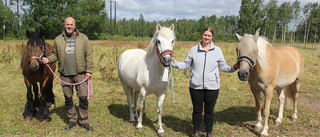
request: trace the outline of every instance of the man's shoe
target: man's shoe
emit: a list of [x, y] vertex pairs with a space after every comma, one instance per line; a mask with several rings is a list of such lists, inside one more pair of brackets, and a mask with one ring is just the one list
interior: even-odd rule
[[69, 123], [65, 129], [68, 130], [69, 130], [75, 126], [77, 124], [73, 122], [69, 122]]
[[82, 127], [86, 129], [88, 131], [93, 131], [93, 128], [88, 124], [90, 123], [85, 123], [87, 124], [83, 124]]

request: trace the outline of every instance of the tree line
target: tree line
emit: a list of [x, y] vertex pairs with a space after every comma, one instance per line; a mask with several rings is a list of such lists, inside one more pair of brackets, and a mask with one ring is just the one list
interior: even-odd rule
[[[320, 33], [319, 29], [320, 15], [320, 6], [318, 2], [312, 2], [302, 7], [298, 0], [292, 3], [288, 2], [284, 2], [278, 6], [277, 0], [270, 0], [267, 4], [263, 4], [264, 0], [242, 0], [238, 16], [232, 15], [218, 17], [214, 14], [210, 16], [203, 16], [199, 19], [173, 19], [162, 21], [145, 21], [141, 13], [139, 19], [128, 19], [124, 18], [116, 21], [116, 29], [110, 27], [110, 21], [114, 24], [114, 20], [110, 20], [106, 9], [106, 0], [50, 0], [46, 1], [40, 0], [3, 0], [0, 4], [0, 22], [3, 26], [0, 32], [2, 34], [1, 39], [11, 38], [18, 39], [25, 37], [26, 29], [35, 32], [42, 30], [47, 39], [52, 39], [63, 31], [63, 22], [66, 17], [71, 16], [75, 18], [77, 27], [80, 31], [84, 33], [92, 40], [100, 39], [113, 40], [125, 40], [148, 39], [153, 36], [156, 24], [159, 23], [164, 26], [169, 26], [174, 23], [177, 40], [182, 41], [197, 41], [201, 39], [200, 34], [203, 27], [210, 26], [214, 28], [215, 41], [236, 41], [234, 34], [236, 32], [242, 35], [246, 33], [250, 34], [254, 34], [256, 29], [261, 28], [261, 34], [265, 36], [272, 42], [292, 43], [297, 42], [313, 42], [318, 43]], [[19, 9], [23, 9], [23, 14], [19, 14]], [[16, 11], [11, 10], [16, 8]]]

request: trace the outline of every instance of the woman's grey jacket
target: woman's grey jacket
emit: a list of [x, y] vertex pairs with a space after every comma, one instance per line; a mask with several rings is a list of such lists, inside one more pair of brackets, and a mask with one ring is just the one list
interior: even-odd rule
[[232, 66], [234, 65], [227, 65], [223, 54], [220, 48], [217, 46], [212, 42], [211, 43], [210, 50], [206, 51], [202, 48], [200, 41], [199, 45], [197, 45], [191, 48], [184, 62], [182, 62], [174, 61], [174, 67], [179, 69], [182, 70], [186, 70], [192, 67], [191, 73], [190, 74], [190, 78], [189, 87], [195, 89], [201, 89], [216, 90], [220, 88], [220, 84], [219, 69], [224, 72], [231, 72], [229, 73], [236, 71], [236, 69]]

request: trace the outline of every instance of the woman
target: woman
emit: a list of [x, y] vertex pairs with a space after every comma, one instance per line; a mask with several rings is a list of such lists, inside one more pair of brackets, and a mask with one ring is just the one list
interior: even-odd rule
[[180, 62], [173, 60], [175, 68], [182, 70], [186, 70], [192, 67], [190, 75], [189, 89], [192, 101], [193, 107], [193, 112], [192, 117], [194, 129], [194, 136], [196, 137], [200, 136], [199, 133], [201, 122], [202, 113], [203, 107], [203, 102], [205, 109], [205, 123], [206, 127], [207, 137], [211, 137], [214, 117], [214, 109], [216, 101], [218, 97], [220, 85], [219, 69], [224, 72], [232, 72], [237, 71], [238, 67], [237, 63], [233, 65], [227, 65], [221, 49], [215, 45], [212, 41], [214, 30], [210, 27], [205, 27], [201, 33], [202, 41], [197, 45], [191, 48], [184, 62]]

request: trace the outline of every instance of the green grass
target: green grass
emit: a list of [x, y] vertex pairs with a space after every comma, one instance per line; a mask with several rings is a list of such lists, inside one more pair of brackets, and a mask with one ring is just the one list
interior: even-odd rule
[[[21, 72], [20, 63], [20, 59], [22, 55], [23, 49], [22, 43], [26, 43], [26, 41], [0, 41], [0, 51], [1, 55], [0, 62], [0, 90], [2, 94], [0, 97], [0, 136], [156, 136], [157, 128], [156, 97], [152, 95], [147, 96], [146, 105], [146, 110], [144, 111], [143, 120], [144, 131], [137, 131], [132, 123], [129, 123], [129, 112], [126, 98], [117, 74], [117, 61], [120, 54], [124, 51], [131, 48], [146, 48], [150, 42], [122, 41], [92, 41], [94, 56], [94, 70], [93, 79], [94, 93], [89, 100], [89, 120], [94, 129], [94, 132], [87, 132], [78, 126], [70, 131], [64, 130], [68, 120], [66, 114], [64, 107], [64, 99], [60, 83], [56, 78], [54, 81], [54, 86], [53, 90], [56, 96], [56, 107], [50, 110], [52, 121], [48, 124], [42, 124], [36, 119], [29, 121], [24, 121], [22, 115], [26, 99], [26, 89]], [[278, 103], [276, 91], [274, 94], [270, 111], [269, 126], [269, 136], [315, 136], [319, 135], [319, 114], [320, 90], [319, 83], [320, 79], [319, 68], [320, 50], [311, 49], [312, 45], [305, 49], [303, 44], [297, 45], [297, 47], [303, 54], [305, 61], [305, 72], [300, 95], [298, 113], [299, 121], [293, 123], [290, 118], [293, 112], [286, 110], [284, 113], [284, 121], [277, 127], [273, 124], [278, 114]], [[236, 73], [220, 73], [221, 79], [221, 88], [215, 111], [214, 135], [219, 136], [257, 136], [258, 133], [253, 132], [253, 127], [256, 121], [256, 112], [254, 106], [254, 99], [249, 89], [249, 83], [239, 81]], [[191, 118], [192, 112], [192, 106], [188, 88], [189, 78], [189, 71], [182, 71], [174, 68], [173, 72], [174, 76], [175, 103], [173, 103], [171, 88], [168, 88], [168, 93], [164, 103], [163, 126], [166, 136], [190, 136], [193, 130]], [[177, 42], [174, 52], [174, 60], [183, 61], [190, 48], [199, 42]], [[222, 49], [228, 64], [232, 64], [236, 62], [236, 58], [235, 49], [238, 43], [215, 43]], [[78, 100], [74, 99], [75, 103], [78, 109]], [[46, 40], [52, 44], [53, 40]], [[206, 134], [202, 131], [202, 136]]]

